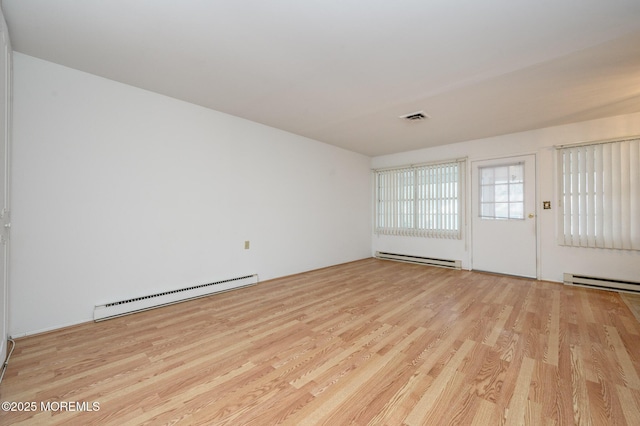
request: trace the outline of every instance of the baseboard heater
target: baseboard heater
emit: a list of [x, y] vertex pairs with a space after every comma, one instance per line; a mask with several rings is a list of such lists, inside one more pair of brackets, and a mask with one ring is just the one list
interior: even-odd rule
[[640, 294], [640, 282], [636, 282], [624, 280], [611, 279], [589, 276], [568, 273], [564, 273], [564, 284], [606, 290], [627, 292]]
[[461, 268], [461, 260], [452, 260], [432, 258], [410, 255], [382, 252], [376, 251], [375, 257], [379, 259], [392, 260], [426, 265], [442, 267], [460, 270]]
[[168, 291], [160, 293], [95, 306], [94, 311], [94, 321], [100, 321], [138, 312], [185, 301], [203, 297], [213, 294], [249, 286], [254, 285], [258, 283], [258, 274], [253, 274], [190, 287]]

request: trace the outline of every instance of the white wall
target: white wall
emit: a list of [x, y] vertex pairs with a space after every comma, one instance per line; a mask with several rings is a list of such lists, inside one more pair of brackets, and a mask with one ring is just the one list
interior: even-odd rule
[[[563, 272], [578, 272], [620, 279], [640, 280], [640, 252], [560, 247], [556, 242], [557, 205], [554, 178], [554, 145], [640, 134], [640, 113], [385, 156], [369, 158], [282, 131], [16, 53], [14, 57], [14, 92], [11, 279], [9, 291], [9, 333], [18, 336], [91, 320], [93, 305], [250, 273], [258, 273], [263, 280], [363, 258], [378, 250], [460, 259], [470, 268], [470, 242], [468, 226], [463, 241], [371, 236], [372, 198], [370, 167], [383, 167], [467, 156], [470, 160], [533, 153], [537, 156], [539, 274], [542, 279], [561, 281]], [[553, 200], [553, 210], [541, 210], [541, 200]], [[243, 250], [244, 240], [251, 240], [251, 250]]]
[[[10, 334], [17, 336], [92, 320], [93, 305], [257, 272], [263, 280], [368, 257], [371, 249], [371, 186], [369, 158], [302, 137], [20, 54], [15, 52], [13, 187], [13, 229], [12, 280], [10, 288]], [[244, 240], [251, 241], [251, 250], [244, 250]]]
[[[581, 273], [615, 279], [640, 280], [640, 252], [585, 248], [564, 247], [557, 244], [557, 223], [558, 205], [555, 175], [554, 145], [566, 144], [634, 135], [640, 135], [640, 113], [530, 131], [391, 155], [372, 158], [373, 168], [379, 168], [463, 157], [467, 156], [470, 161], [498, 157], [533, 153], [537, 156], [538, 275], [541, 280], [563, 281], [563, 272]], [[460, 241], [384, 236], [373, 236], [373, 251], [391, 251], [401, 253], [462, 260], [464, 269], [472, 267], [470, 254], [472, 241], [468, 224], [465, 229], [465, 239]], [[552, 200], [552, 210], [542, 210], [543, 200]], [[470, 188], [467, 189], [467, 208], [470, 200]]]

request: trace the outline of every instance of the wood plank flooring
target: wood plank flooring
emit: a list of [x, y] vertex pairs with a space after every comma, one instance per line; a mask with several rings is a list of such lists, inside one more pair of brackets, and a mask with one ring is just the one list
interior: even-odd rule
[[622, 300], [626, 303], [630, 310], [638, 321], [640, 321], [640, 294], [620, 293]]
[[[0, 389], [0, 401], [36, 402], [35, 412], [0, 412], [0, 424], [99, 425], [189, 424], [216, 425], [340, 425], [349, 424], [368, 425], [640, 425], [640, 324], [617, 293], [494, 275], [369, 259], [261, 283], [252, 287], [99, 323], [89, 323], [45, 334], [19, 339]], [[79, 403], [73, 408], [87, 408], [98, 402], [98, 411], [69, 411], [62, 403]]]

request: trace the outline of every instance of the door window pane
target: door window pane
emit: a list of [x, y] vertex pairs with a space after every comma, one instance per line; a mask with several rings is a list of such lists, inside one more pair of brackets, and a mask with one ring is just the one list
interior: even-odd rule
[[480, 179], [480, 217], [484, 219], [524, 219], [524, 163], [516, 163], [507, 165], [479, 168]]
[[523, 183], [518, 183], [510, 185], [509, 192], [510, 190], [509, 197], [510, 201], [523, 201], [524, 199], [524, 192]]
[[488, 185], [482, 187], [482, 198], [484, 202], [491, 202], [495, 201], [494, 193], [494, 189], [493, 186]]
[[481, 169], [481, 182], [483, 185], [487, 185], [495, 183], [494, 182], [494, 176], [493, 169], [489, 168], [484, 168], [486, 169]]

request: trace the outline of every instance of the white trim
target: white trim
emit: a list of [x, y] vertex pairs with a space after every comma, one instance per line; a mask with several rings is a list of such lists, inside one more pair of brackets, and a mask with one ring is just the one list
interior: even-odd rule
[[426, 162], [411, 164], [407, 164], [399, 166], [395, 166], [383, 168], [377, 168], [371, 169], [373, 173], [378, 172], [382, 172], [398, 170], [402, 170], [421, 167], [452, 163], [456, 162], [461, 163], [467, 161], [469, 157], [461, 157], [463, 158], [458, 158], [446, 160], [442, 160], [430, 162]]
[[12, 333], [9, 337], [14, 339], [19, 338], [40, 334], [46, 333], [52, 331], [61, 329], [75, 326], [86, 323], [93, 322], [93, 318], [89, 318], [80, 320], [77, 321], [64, 323], [47, 327], [45, 328], [27, 331], [16, 333]]
[[590, 141], [586, 141], [574, 143], [558, 145], [554, 145], [555, 150], [559, 150], [565, 148], [569, 148], [583, 146], [596, 145], [613, 143], [620, 142], [635, 140], [640, 139], [640, 134], [635, 136], [630, 136], [615, 138], [600, 140]]

